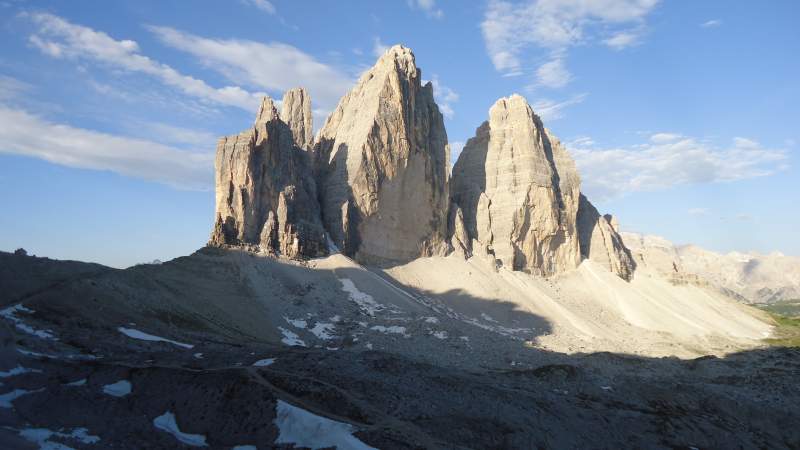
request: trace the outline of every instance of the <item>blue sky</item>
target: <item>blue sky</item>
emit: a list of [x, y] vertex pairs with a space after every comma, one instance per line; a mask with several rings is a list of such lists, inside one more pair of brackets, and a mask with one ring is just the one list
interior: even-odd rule
[[301, 84], [311, 92], [317, 128], [358, 76], [385, 47], [399, 42], [413, 49], [425, 80], [432, 80], [454, 152], [472, 135], [496, 99], [516, 92], [525, 95], [548, 127], [565, 142], [577, 161], [586, 194], [602, 211], [617, 214], [625, 230], [661, 235], [677, 243], [694, 243], [716, 251], [777, 251], [800, 256], [799, 211], [800, 75], [800, 3], [791, 0], [766, 2], [620, 0], [456, 1], [433, 0], [363, 1], [139, 1], [135, 2], [2, 0], [0, 4], [0, 203], [0, 250], [24, 247], [37, 255], [99, 262], [118, 267], [188, 254], [205, 244], [213, 222], [213, 153], [217, 137], [239, 132], [251, 124], [261, 94], [280, 98], [284, 90]]

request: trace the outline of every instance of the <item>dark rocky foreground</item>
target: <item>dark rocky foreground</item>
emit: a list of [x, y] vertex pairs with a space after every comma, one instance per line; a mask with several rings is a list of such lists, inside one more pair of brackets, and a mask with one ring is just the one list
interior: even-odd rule
[[[175, 307], [156, 310], [157, 302], [190, 304], [199, 293], [175, 288], [178, 266], [132, 268], [125, 271], [2, 253], [0, 257], [0, 308], [24, 307], [11, 315], [25, 320], [17, 323], [4, 314], [0, 355], [0, 448], [38, 448], [42, 442], [76, 448], [182, 448], [198, 441], [180, 441], [174, 434], [155, 427], [154, 420], [169, 411], [181, 433], [200, 436], [209, 448], [255, 445], [259, 448], [293, 448], [292, 444], [275, 444], [282, 432], [276, 425], [276, 405], [280, 401], [333, 420], [353, 425], [355, 437], [371, 448], [800, 448], [800, 350], [772, 348], [748, 351], [721, 358], [707, 357], [686, 361], [670, 358], [653, 359], [606, 353], [567, 355], [529, 349], [509, 366], [491, 363], [452, 365], [446, 354], [460, 351], [443, 344], [439, 356], [392, 350], [390, 344], [371, 350], [341, 342], [337, 348], [290, 347], [267, 337], [248, 335], [217, 316], [201, 317]], [[160, 331], [174, 342], [129, 339], [111, 324]], [[495, 343], [474, 334], [470, 344], [496, 354]], [[189, 259], [211, 281], [224, 266], [203, 265]], [[124, 288], [121, 279], [143, 287], [138, 291]], [[130, 392], [113, 388], [121, 381], [130, 382]], [[234, 291], [219, 304], [241, 300]], [[275, 359], [270, 365], [253, 366], [265, 358]], [[157, 292], [155, 303], [143, 298]], [[478, 350], [463, 357], [479, 358]], [[179, 345], [191, 341], [192, 349]]]

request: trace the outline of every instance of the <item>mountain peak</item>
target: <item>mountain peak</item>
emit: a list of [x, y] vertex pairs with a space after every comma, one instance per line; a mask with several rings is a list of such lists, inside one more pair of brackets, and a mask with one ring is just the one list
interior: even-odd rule
[[272, 99], [268, 96], [264, 96], [263, 98], [257, 114], [255, 124], [257, 125], [265, 123], [273, 120], [279, 118], [278, 112], [276, 108]]

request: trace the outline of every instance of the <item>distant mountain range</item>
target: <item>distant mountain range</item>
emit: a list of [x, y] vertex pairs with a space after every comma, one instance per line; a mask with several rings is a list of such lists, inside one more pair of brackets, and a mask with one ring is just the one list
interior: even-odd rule
[[694, 245], [675, 245], [664, 238], [633, 233], [622, 232], [623, 240], [635, 255], [637, 262], [648, 265], [674, 279], [688, 280], [696, 277], [698, 282], [705, 282], [743, 302], [750, 303], [769, 303], [787, 300], [800, 299], [800, 258], [784, 255], [778, 252], [768, 254], [733, 252], [722, 254], [707, 250]]

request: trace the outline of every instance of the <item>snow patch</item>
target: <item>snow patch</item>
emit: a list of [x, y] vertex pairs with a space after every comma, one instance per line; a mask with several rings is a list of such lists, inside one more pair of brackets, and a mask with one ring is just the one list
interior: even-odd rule
[[334, 336], [334, 332], [335, 326], [330, 323], [317, 322], [314, 327], [309, 330], [312, 333], [318, 338], [324, 340], [331, 340]]
[[334, 421], [299, 408], [278, 399], [276, 410], [276, 418], [274, 422], [280, 432], [274, 444], [293, 444], [298, 447], [321, 448], [328, 448], [335, 447], [339, 449], [368, 450], [376, 450], [356, 438], [352, 433], [357, 431], [355, 427], [346, 423]]
[[385, 309], [385, 306], [375, 301], [372, 296], [359, 290], [351, 279], [347, 278], [338, 278], [342, 285], [342, 291], [347, 292], [350, 299], [357, 304], [363, 313], [374, 317], [376, 313]]
[[232, 448], [232, 450], [257, 450], [257, 447], [254, 445], [237, 445]]
[[197, 359], [203, 359], [204, 357], [202, 352], [198, 352], [193, 354], [193, 357]]
[[190, 349], [194, 347], [194, 345], [179, 342], [142, 332], [138, 330], [130, 328], [119, 327], [118, 331], [127, 336], [134, 339], [149, 341], [165, 342], [181, 347], [185, 348]]
[[430, 333], [435, 337], [443, 340], [448, 338], [448, 333], [445, 331], [434, 331]]
[[429, 317], [423, 317], [423, 318], [426, 323], [437, 324], [439, 323], [439, 319], [435, 317], [431, 316]]
[[116, 397], [123, 397], [130, 394], [132, 390], [132, 385], [129, 381], [125, 380], [121, 380], [114, 383], [103, 386], [103, 393]]
[[406, 328], [402, 326], [390, 326], [388, 327], [380, 325], [376, 325], [369, 328], [372, 330], [388, 334], [400, 334], [406, 337], [410, 337], [410, 335], [406, 334]]
[[66, 386], [71, 386], [76, 387], [83, 386], [86, 384], [87, 380], [86, 378], [72, 382], [68, 383], [67, 382]]
[[287, 317], [283, 318], [290, 324], [297, 328], [304, 329], [308, 326], [306, 320], [300, 319], [291, 319]]
[[175, 415], [167, 410], [163, 415], [156, 417], [153, 421], [154, 426], [158, 429], [172, 434], [177, 440], [189, 446], [207, 447], [205, 435], [191, 434], [181, 432], [176, 422]]
[[69, 433], [53, 431], [45, 428], [28, 428], [19, 430], [19, 435], [28, 441], [38, 444], [39, 448], [43, 450], [66, 450], [71, 448], [57, 442], [50, 441], [51, 437], [56, 437], [66, 439], [73, 439], [87, 445], [94, 444], [100, 441], [100, 436], [89, 435], [87, 428], [75, 428]]
[[306, 345], [299, 337], [298, 335], [293, 332], [282, 327], [277, 328], [282, 332], [283, 336], [281, 342], [289, 346], [300, 346], [305, 347]]
[[18, 398], [24, 395], [40, 392], [44, 390], [44, 388], [32, 391], [30, 391], [23, 389], [17, 389], [7, 393], [0, 395], [0, 408], [8, 408], [6, 409], [14, 408], [12, 402]]
[[19, 365], [14, 368], [7, 371], [0, 372], [0, 378], [7, 378], [27, 373], [40, 373], [43, 371], [36, 369], [32, 369], [23, 367]]
[[38, 330], [24, 323], [16, 314], [20, 312], [28, 314], [32, 314], [36, 312], [26, 307], [21, 304], [17, 304], [0, 310], [0, 316], [14, 323], [16, 328], [24, 332], [43, 339], [58, 340], [52, 333], [52, 330]]
[[252, 364], [252, 366], [259, 367], [264, 367], [272, 365], [276, 360], [276, 358], [265, 358], [267, 359], [262, 359], [257, 361]]

